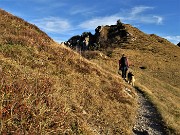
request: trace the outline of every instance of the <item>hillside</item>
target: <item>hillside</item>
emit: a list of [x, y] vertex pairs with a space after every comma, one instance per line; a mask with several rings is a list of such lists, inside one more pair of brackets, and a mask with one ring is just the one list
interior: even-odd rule
[[39, 28], [34, 25], [28, 23], [22, 19], [14, 16], [9, 13], [8, 13], [5, 11], [0, 9], [0, 44], [8, 44], [10, 45], [14, 44], [29, 45], [39, 45], [37, 46], [43, 45], [47, 45], [51, 43], [52, 41], [52, 40], [46, 33], [42, 32]]
[[137, 104], [135, 91], [129, 86], [123, 83], [122, 79], [118, 76], [89, 61], [67, 47], [57, 44], [43, 32], [35, 26], [28, 23], [0, 9], [0, 92], [0, 134], [74, 134], [84, 134], [88, 135], [105, 134], [131, 134], [133, 125], [135, 119]]
[[[130, 67], [129, 71], [132, 71], [135, 75], [136, 81], [135, 88], [140, 89], [145, 93], [158, 109], [170, 130], [170, 134], [180, 134], [180, 127], [179, 129], [180, 121], [180, 104], [178, 104], [180, 101], [180, 71], [179, 73], [180, 65], [180, 48], [165, 39], [158, 36], [154, 34], [148, 34], [144, 33], [138, 29], [128, 24], [123, 24], [119, 32], [118, 31], [117, 26], [102, 26], [98, 37], [99, 43], [102, 48], [95, 51], [87, 51], [82, 53], [84, 57], [88, 58], [91, 61], [96, 63], [104, 69], [112, 73], [117, 74], [118, 68], [118, 61], [122, 54], [126, 54], [128, 58], [130, 63]], [[123, 36], [121, 35], [121, 29], [126, 34]], [[113, 36], [109, 36], [109, 34], [113, 34]]]

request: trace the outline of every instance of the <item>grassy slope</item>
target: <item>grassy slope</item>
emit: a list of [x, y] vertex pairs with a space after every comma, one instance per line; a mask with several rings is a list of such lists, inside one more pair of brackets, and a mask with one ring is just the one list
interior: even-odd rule
[[0, 133], [3, 134], [58, 134], [91, 134], [131, 134], [131, 129], [135, 114], [136, 102], [136, 97], [133, 90], [132, 91], [131, 96], [124, 90], [131, 87], [123, 84], [120, 78], [81, 57], [81, 56], [69, 49], [63, 46], [60, 46], [52, 41], [47, 35], [42, 32], [36, 27], [27, 23], [20, 19], [8, 14], [4, 11], [0, 10], [0, 22], [1, 26], [0, 31], [0, 99]]
[[13, 44], [30, 45], [39, 45], [37, 46], [47, 45], [52, 42], [52, 39], [49, 37], [37, 27], [33, 25], [29, 24], [25, 21], [20, 18], [13, 16], [5, 11], [0, 9], [0, 43], [3, 44]]
[[[126, 28], [135, 40], [128, 43], [123, 43], [123, 49], [117, 48], [113, 50], [111, 49], [103, 53], [110, 55], [110, 57], [100, 54], [103, 52], [90, 52], [83, 55], [90, 58], [94, 62], [98, 64], [107, 70], [117, 75], [118, 65], [118, 61], [123, 53], [127, 55], [131, 64], [130, 68], [129, 70], [133, 71], [136, 77], [136, 86], [143, 90], [155, 104], [162, 115], [166, 123], [170, 129], [171, 134], [180, 134], [180, 127], [179, 129], [180, 121], [180, 82], [179, 84], [180, 78], [180, 73], [179, 71], [180, 67], [179, 63], [180, 59], [180, 48], [172, 44], [166, 40], [159, 37], [155, 35], [148, 35], [129, 25], [126, 25]], [[147, 69], [142, 69], [139, 67], [144, 67]]]

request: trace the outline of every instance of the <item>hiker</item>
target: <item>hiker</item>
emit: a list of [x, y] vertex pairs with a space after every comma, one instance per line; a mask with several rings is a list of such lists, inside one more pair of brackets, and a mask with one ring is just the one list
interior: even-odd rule
[[119, 61], [119, 70], [123, 71], [122, 72], [122, 78], [125, 79], [126, 79], [127, 69], [128, 71], [129, 66], [127, 57], [125, 55], [124, 53]]

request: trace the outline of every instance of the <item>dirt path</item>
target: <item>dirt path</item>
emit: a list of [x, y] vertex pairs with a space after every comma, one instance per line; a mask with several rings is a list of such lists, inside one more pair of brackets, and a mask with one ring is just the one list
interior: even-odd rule
[[163, 123], [162, 119], [160, 115], [157, 111], [157, 110], [153, 105], [138, 88], [136, 88], [137, 90], [139, 106], [137, 120], [133, 128], [134, 135], [168, 135], [166, 128]]

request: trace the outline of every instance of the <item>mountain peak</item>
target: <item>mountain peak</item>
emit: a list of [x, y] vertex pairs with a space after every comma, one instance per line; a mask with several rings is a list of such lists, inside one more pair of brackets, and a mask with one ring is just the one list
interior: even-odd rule
[[[116, 25], [111, 25], [99, 26], [95, 29], [95, 33], [94, 35], [89, 32], [83, 32], [83, 34], [82, 35], [78, 35], [71, 37], [67, 42], [69, 43], [65, 45], [72, 47], [70, 48], [80, 48], [84, 51], [84, 47], [82, 46], [86, 46], [85, 48], [88, 50], [96, 50], [108, 48], [117, 48], [115, 47], [123, 48], [140, 49], [145, 48], [148, 44], [148, 46], [161, 45], [175, 45], [163, 38], [154, 34], [147, 34], [143, 32], [137, 28], [134, 27], [129, 24], [126, 24], [122, 23], [118, 20]], [[85, 42], [86, 44], [86, 45], [84, 44]]]

